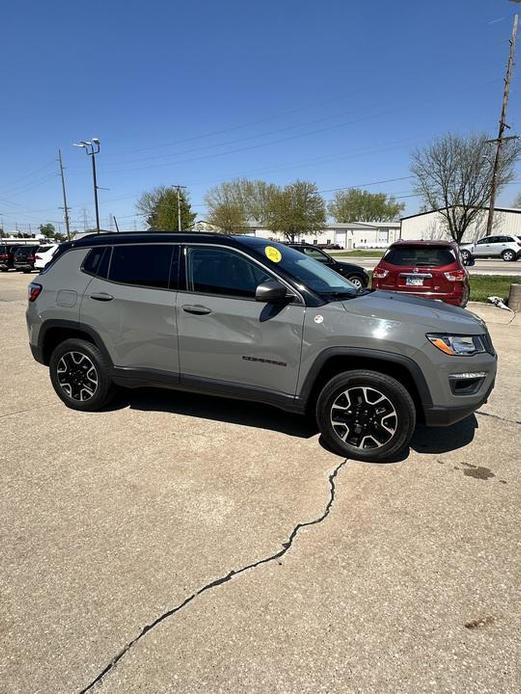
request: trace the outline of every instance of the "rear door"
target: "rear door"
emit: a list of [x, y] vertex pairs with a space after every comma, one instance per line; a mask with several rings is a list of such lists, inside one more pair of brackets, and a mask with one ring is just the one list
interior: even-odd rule
[[255, 301], [255, 289], [262, 281], [278, 278], [262, 265], [239, 250], [213, 245], [187, 245], [184, 250], [186, 279], [185, 291], [179, 292], [177, 300], [181, 378], [221, 382], [225, 384], [245, 385], [292, 395], [296, 390], [301, 351], [305, 306], [300, 302], [277, 306]]
[[179, 370], [176, 319], [176, 289], [179, 246], [174, 244], [158, 243], [150, 244], [116, 245], [103, 251], [99, 248], [93, 249], [84, 264], [82, 270], [94, 276], [83, 294], [79, 320], [97, 331], [109, 352], [115, 366], [129, 369], [162, 371], [177, 375]]

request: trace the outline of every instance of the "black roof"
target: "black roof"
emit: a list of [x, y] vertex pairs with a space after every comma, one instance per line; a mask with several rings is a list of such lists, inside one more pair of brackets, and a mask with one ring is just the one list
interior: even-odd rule
[[76, 240], [60, 244], [61, 252], [74, 248], [91, 247], [109, 245], [156, 243], [198, 243], [212, 243], [225, 244], [232, 247], [249, 246], [253, 248], [268, 245], [276, 245], [281, 242], [271, 241], [267, 239], [245, 235], [228, 235], [220, 233], [202, 232], [169, 232], [139, 231], [135, 232], [93, 233]]
[[185, 242], [199, 240], [207, 242], [212, 241], [229, 239], [231, 237], [223, 234], [202, 232], [170, 232], [138, 231], [136, 232], [129, 232], [90, 234], [79, 239], [69, 242], [70, 247], [88, 247], [102, 245], [115, 245], [129, 243], [137, 244], [155, 242]]

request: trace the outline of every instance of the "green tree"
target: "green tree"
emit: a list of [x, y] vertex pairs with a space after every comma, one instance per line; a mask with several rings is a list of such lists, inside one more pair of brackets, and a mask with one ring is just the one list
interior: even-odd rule
[[207, 192], [205, 199], [208, 211], [209, 220], [221, 229], [223, 220], [229, 219], [228, 227], [232, 220], [236, 227], [245, 227], [248, 222], [266, 224], [268, 206], [272, 196], [278, 191], [277, 186], [260, 180], [236, 179], [231, 181], [224, 182], [214, 187]]
[[240, 233], [246, 231], [247, 221], [247, 215], [242, 197], [240, 191], [234, 182], [224, 182], [209, 190], [205, 196], [205, 202], [208, 212], [208, 222], [224, 233]]
[[[178, 231], [178, 193], [176, 187], [160, 186], [149, 192], [144, 192], [137, 204], [137, 209], [145, 218], [146, 223], [151, 230], [158, 231]], [[193, 226], [196, 216], [192, 211], [188, 193], [182, 188], [179, 197], [180, 201], [181, 217], [181, 231], [189, 229]]]
[[336, 192], [334, 198], [328, 205], [328, 211], [336, 222], [347, 223], [358, 221], [365, 222], [374, 222], [391, 221], [397, 218], [406, 205], [397, 202], [392, 196], [388, 196], [384, 193], [371, 193], [362, 189], [353, 188]]
[[[487, 139], [487, 134], [476, 134], [464, 137], [448, 133], [428, 146], [413, 152], [411, 170], [416, 180], [415, 188], [428, 210], [437, 210], [444, 220], [447, 229], [451, 237], [459, 243], [468, 227], [483, 218], [490, 201], [493, 178], [493, 162], [495, 151]], [[508, 183], [513, 180], [515, 164], [521, 153], [521, 143], [516, 140], [509, 140], [502, 145], [496, 180], [498, 192]]]
[[326, 208], [324, 200], [320, 195], [315, 184], [310, 182], [298, 180], [271, 194], [268, 203], [266, 226], [275, 233], [282, 234], [286, 240], [295, 241], [302, 233], [317, 233], [324, 228], [326, 220]]
[[54, 239], [56, 235], [56, 231], [55, 227], [52, 223], [49, 223], [45, 224], [41, 224], [39, 227], [40, 234], [44, 236], [45, 238], [50, 239]]

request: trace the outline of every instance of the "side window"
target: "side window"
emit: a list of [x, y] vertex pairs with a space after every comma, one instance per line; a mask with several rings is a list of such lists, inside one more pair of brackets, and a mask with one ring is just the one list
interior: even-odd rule
[[[178, 246], [163, 244], [140, 245], [113, 246], [108, 279], [112, 281], [124, 284], [164, 289], [177, 288], [177, 261], [179, 250]], [[171, 268], [175, 269], [171, 279]]]
[[86, 273], [103, 278], [107, 277], [108, 268], [111, 249], [108, 247], [95, 247], [90, 250], [83, 264], [83, 269]]
[[257, 285], [273, 277], [258, 265], [232, 250], [220, 248], [200, 247], [187, 247], [187, 264], [186, 268], [187, 276], [187, 289], [192, 292], [246, 298], [254, 298]]
[[329, 258], [319, 250], [318, 249], [308, 248], [303, 248], [304, 254], [305, 254], [319, 261], [324, 263], [328, 262]]
[[492, 242], [493, 238], [494, 237], [486, 237], [477, 241], [477, 245], [483, 245]]

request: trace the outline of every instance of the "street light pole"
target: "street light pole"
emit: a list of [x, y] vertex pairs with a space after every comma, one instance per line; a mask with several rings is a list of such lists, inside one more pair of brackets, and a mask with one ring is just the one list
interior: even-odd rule
[[506, 121], [508, 103], [510, 92], [510, 86], [515, 53], [519, 17], [517, 13], [514, 16], [512, 33], [510, 41], [510, 46], [504, 82], [504, 91], [497, 139], [489, 142], [496, 143], [496, 151], [493, 165], [491, 187], [490, 200], [486, 235], [490, 236], [493, 230], [494, 210], [497, 191], [498, 175], [501, 159], [501, 151], [504, 140], [513, 139], [504, 137], [505, 130], [510, 128]]
[[180, 193], [181, 189], [186, 189], [187, 187], [188, 186], [179, 185], [175, 185], [174, 188], [176, 188], [177, 192], [177, 204], [178, 208], [177, 213], [177, 231], [180, 232], [181, 230], [181, 197]]
[[98, 191], [96, 167], [96, 154], [98, 154], [100, 150], [100, 140], [97, 138], [93, 138], [89, 141], [80, 141], [80, 143], [73, 145], [84, 149], [87, 155], [91, 157], [92, 163], [92, 170], [95, 206], [96, 226], [96, 230], [99, 235], [100, 231], [100, 219], [99, 212]]

